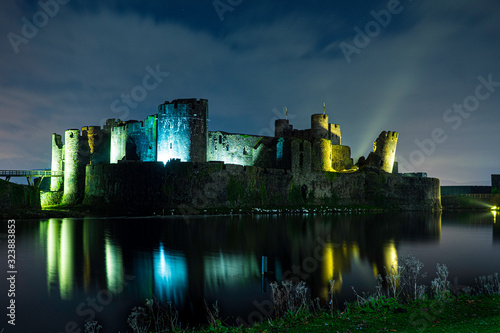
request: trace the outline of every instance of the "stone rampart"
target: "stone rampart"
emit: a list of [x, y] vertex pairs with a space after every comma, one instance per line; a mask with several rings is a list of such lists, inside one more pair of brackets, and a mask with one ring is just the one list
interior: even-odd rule
[[102, 165], [88, 165], [86, 171], [86, 180], [84, 204], [121, 212], [150, 213], [165, 213], [173, 209], [177, 211], [227, 209], [267, 207], [272, 208], [298, 208], [306, 206], [325, 206], [329, 207], [364, 206], [401, 210], [437, 210], [441, 208], [439, 180], [430, 178], [407, 178], [384, 173], [362, 172], [347, 174], [329, 172], [295, 176], [290, 170], [278, 169], [270, 169], [213, 162], [203, 163], [181, 162], [177, 160], [165, 164], [158, 162], [130, 162]]

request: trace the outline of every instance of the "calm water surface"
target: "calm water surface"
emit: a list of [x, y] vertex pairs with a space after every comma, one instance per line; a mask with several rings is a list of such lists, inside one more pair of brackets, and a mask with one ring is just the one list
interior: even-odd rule
[[[427, 283], [435, 276], [436, 262], [448, 265], [452, 285], [472, 285], [476, 276], [500, 272], [500, 224], [492, 213], [431, 214], [417, 213], [398, 214], [345, 214], [305, 216], [230, 216], [96, 219], [48, 219], [17, 222], [16, 332], [83, 332], [83, 323], [94, 318], [102, 324], [104, 332], [132, 332], [125, 322], [132, 307], [145, 304], [146, 299], [155, 297], [159, 302], [174, 304], [181, 314], [183, 322], [199, 323], [205, 321], [204, 299], [209, 304], [218, 301], [225, 322], [234, 322], [238, 318], [244, 322], [255, 320], [265, 311], [270, 299], [269, 283], [276, 280], [299, 278], [306, 281], [314, 297], [327, 298], [330, 278], [335, 280], [336, 297], [340, 305], [346, 299], [353, 299], [352, 285], [358, 292], [374, 290], [376, 275], [405, 255], [412, 254], [423, 261], [428, 274]], [[262, 280], [261, 269], [261, 256], [268, 257], [268, 276]], [[3, 278], [1, 283], [3, 310], [7, 305], [7, 281]], [[2, 253], [7, 254], [7, 240], [2, 236], [0, 246]], [[0, 327], [8, 329], [4, 314]], [[6, 224], [2, 224], [1, 232], [6, 234]], [[4, 273], [7, 262], [3, 260]]]

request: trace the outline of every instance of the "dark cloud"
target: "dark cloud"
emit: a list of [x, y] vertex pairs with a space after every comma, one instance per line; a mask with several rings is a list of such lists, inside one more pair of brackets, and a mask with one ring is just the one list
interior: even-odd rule
[[[332, 121], [341, 124], [344, 144], [350, 145], [355, 158], [368, 153], [374, 140], [383, 129], [401, 132], [397, 156], [408, 160], [419, 147], [415, 142], [431, 138], [433, 129], [443, 128], [448, 140], [436, 145], [434, 152], [412, 168], [451, 182], [485, 182], [490, 174], [499, 172], [498, 141], [495, 135], [499, 117], [500, 88], [480, 104], [479, 108], [454, 129], [442, 118], [447, 110], [475, 93], [479, 76], [500, 81], [499, 49], [498, 44], [500, 5], [495, 1], [463, 1], [459, 2], [401, 1], [402, 11], [363, 48], [347, 62], [340, 48], [342, 42], [353, 44], [356, 27], [362, 29], [374, 19], [370, 11], [387, 9], [387, 2], [369, 2], [357, 1], [325, 5], [325, 1], [312, 1], [310, 6], [296, 5], [286, 1], [251, 3], [244, 1], [220, 21], [210, 1], [196, 7], [179, 2], [149, 2], [145, 5], [138, 1], [90, 3], [73, 0], [59, 10], [38, 33], [15, 53], [7, 36], [8, 32], [21, 33], [22, 17], [31, 18], [38, 8], [36, 3], [2, 2], [0, 30], [5, 36], [1, 43], [0, 84], [0, 110], [3, 120], [0, 135], [3, 139], [0, 154], [0, 168], [40, 168], [50, 166], [50, 138], [52, 133], [99, 123], [106, 118], [143, 119], [146, 115], [155, 113], [157, 105], [166, 100], [188, 97], [208, 98], [210, 103], [210, 129], [257, 134], [270, 128], [277, 111], [287, 106], [296, 128], [308, 128], [310, 114], [321, 112], [325, 101]], [[119, 113], [111, 104], [141, 85], [146, 74], [156, 67], [169, 74], [134, 107]]]

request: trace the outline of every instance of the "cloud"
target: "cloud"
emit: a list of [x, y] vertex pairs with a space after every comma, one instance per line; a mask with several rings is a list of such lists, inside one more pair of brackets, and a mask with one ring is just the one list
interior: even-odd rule
[[[352, 20], [332, 5], [333, 21], [326, 13], [285, 6], [270, 19], [252, 19], [271, 15], [267, 6], [241, 5], [222, 24], [215, 13], [194, 25], [192, 20], [173, 19], [166, 14], [151, 15], [147, 10], [134, 11], [135, 2], [126, 3], [127, 10], [119, 10], [114, 6], [94, 6], [89, 11], [81, 1], [65, 7], [27, 44], [20, 45], [20, 52], [15, 54], [6, 37], [2, 42], [0, 70], [0, 111], [5, 120], [0, 135], [14, 138], [3, 156], [22, 156], [18, 168], [49, 166], [50, 146], [51, 132], [62, 133], [65, 129], [97, 124], [104, 118], [142, 119], [147, 115], [156, 113], [157, 105], [166, 100], [188, 97], [208, 98], [210, 103], [210, 129], [256, 134], [269, 127], [274, 116], [273, 108], [281, 109], [286, 105], [290, 113], [296, 115], [293, 121], [294, 128], [308, 128], [311, 113], [320, 113], [325, 101], [331, 121], [341, 125], [344, 143], [351, 146], [355, 158], [368, 153], [381, 130], [394, 130], [401, 133], [397, 154], [406, 158], [416, 148], [414, 140], [426, 138], [436, 126], [448, 129], [449, 140], [438, 153], [429, 157], [418, 169], [429, 170], [431, 175], [441, 175], [456, 151], [447, 148], [462, 145], [461, 136], [470, 138], [461, 149], [493, 152], [496, 148], [483, 136], [494, 130], [488, 125], [500, 122], [498, 111], [500, 91], [482, 104], [480, 112], [469, 118], [458, 131], [450, 131], [442, 118], [445, 111], [475, 91], [478, 76], [491, 74], [500, 81], [498, 38], [498, 5], [493, 1], [449, 3], [422, 1], [408, 6], [348, 64], [339, 48], [340, 41], [352, 41], [355, 25], [362, 27], [372, 18]], [[127, 114], [112, 109], [112, 103], [142, 84], [148, 66], [154, 69], [157, 65], [169, 75]], [[1, 32], [20, 31], [20, 18], [31, 13], [34, 8], [23, 8], [6, 1], [2, 6]], [[473, 170], [465, 159], [463, 171], [456, 173], [456, 179], [471, 180], [489, 178]], [[19, 127], [34, 135], [36, 139], [20, 136]], [[35, 156], [45, 156], [42, 163], [27, 160]], [[183, 11], [179, 4], [170, 4], [172, 12]], [[490, 165], [500, 164], [498, 158], [483, 163]], [[193, 17], [201, 17], [193, 11]]]

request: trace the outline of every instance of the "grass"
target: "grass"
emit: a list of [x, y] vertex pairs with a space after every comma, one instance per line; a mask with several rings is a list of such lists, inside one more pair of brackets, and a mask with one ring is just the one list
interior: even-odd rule
[[[331, 280], [330, 297], [328, 304], [321, 306], [319, 299], [311, 299], [309, 291], [304, 281], [295, 284], [290, 280], [272, 283], [271, 287], [274, 310], [271, 316], [260, 321], [248, 327], [226, 325], [220, 317], [220, 310], [217, 302], [211, 306], [205, 303], [208, 325], [198, 328], [183, 327], [178, 321], [178, 312], [170, 305], [165, 307], [152, 300], [148, 300], [145, 307], [135, 307], [129, 316], [127, 321], [133, 333], [166, 332], [336, 332], [350, 333], [359, 331], [374, 332], [500, 332], [500, 280], [498, 274], [477, 277], [475, 286], [452, 290], [446, 265], [437, 265], [436, 277], [432, 280], [430, 288], [419, 283], [425, 275], [422, 271], [423, 263], [412, 255], [400, 258], [397, 266], [388, 268], [384, 277], [379, 275], [376, 280], [376, 291], [372, 294], [359, 294], [353, 289], [356, 301], [345, 304], [344, 309], [334, 308], [335, 301], [333, 293], [335, 281]], [[85, 333], [99, 333], [101, 329], [97, 322], [86, 323]]]

